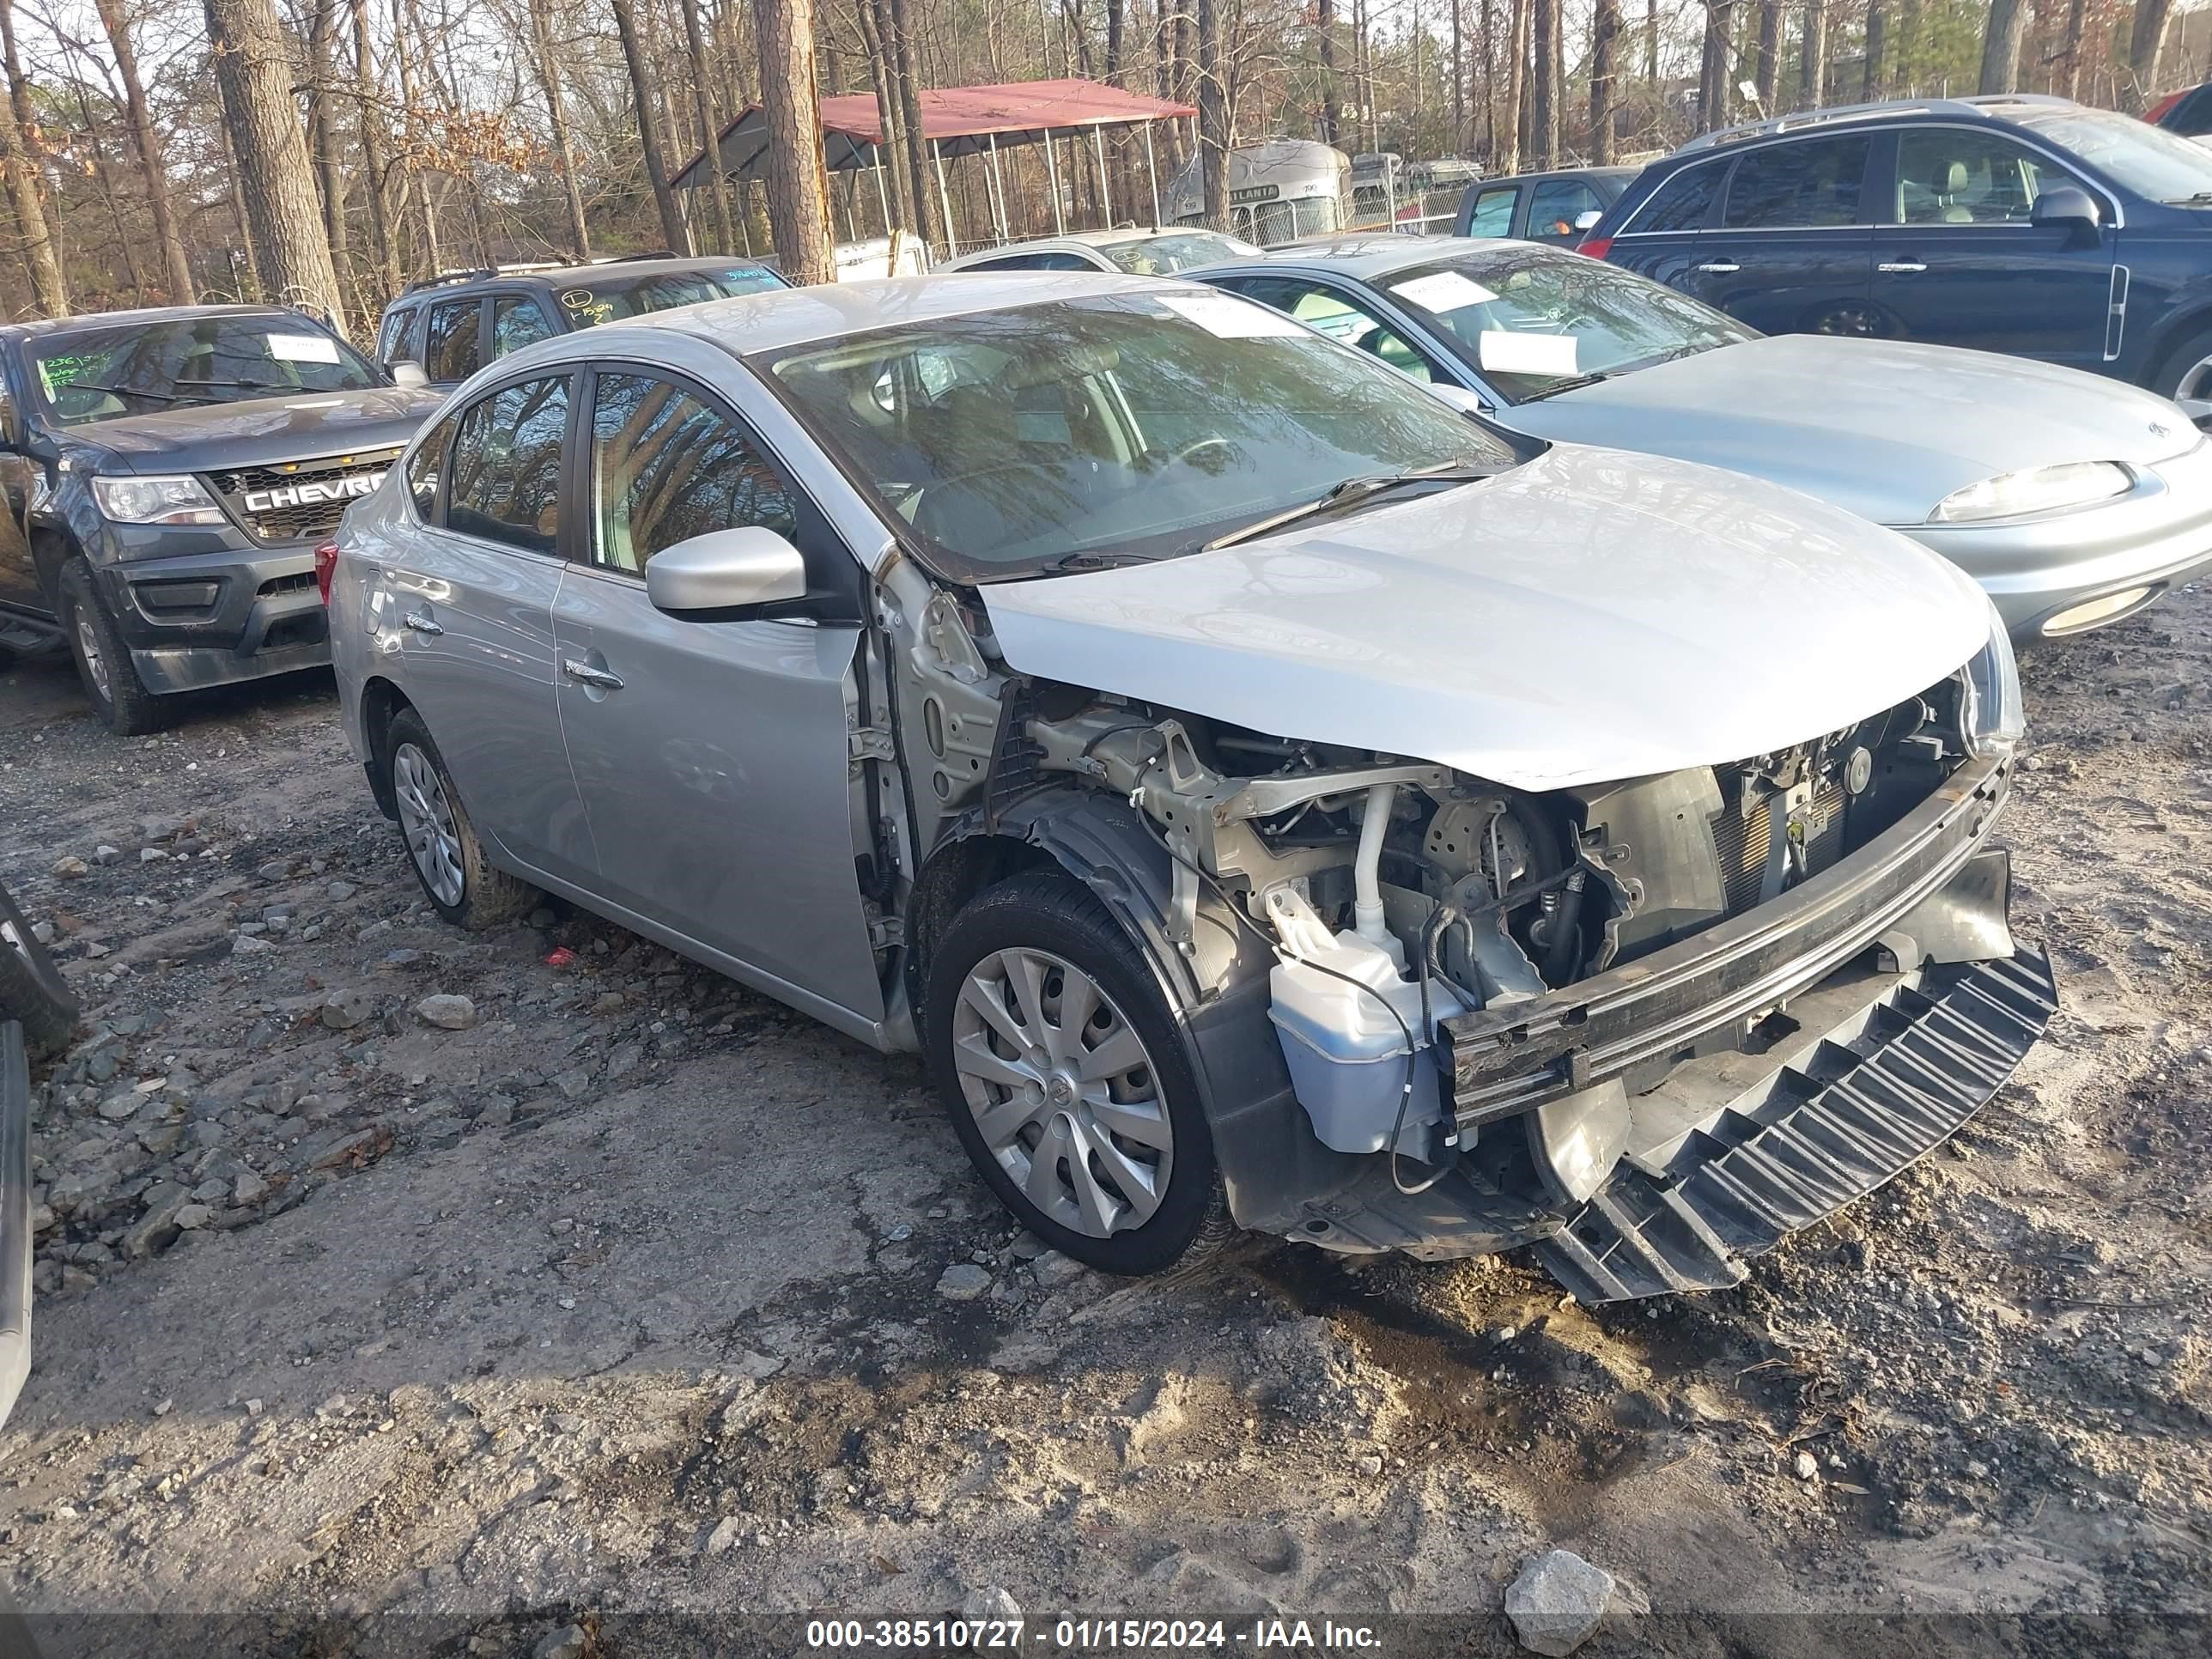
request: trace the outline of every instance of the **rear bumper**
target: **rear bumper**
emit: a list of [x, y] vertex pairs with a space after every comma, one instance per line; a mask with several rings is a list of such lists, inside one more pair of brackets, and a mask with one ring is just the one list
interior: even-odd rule
[[27, 1053], [21, 1025], [11, 1020], [0, 1022], [0, 1425], [4, 1424], [25, 1381], [30, 1364], [33, 1249], [30, 1155], [30, 1085]]
[[314, 581], [313, 550], [297, 546], [252, 551], [227, 550], [127, 560], [104, 565], [99, 573], [105, 599], [127, 643], [141, 682], [154, 693], [182, 691], [328, 665], [330, 660], [328, 623]]

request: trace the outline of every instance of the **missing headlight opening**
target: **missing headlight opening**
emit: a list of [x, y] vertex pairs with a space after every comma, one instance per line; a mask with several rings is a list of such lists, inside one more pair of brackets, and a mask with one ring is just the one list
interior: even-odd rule
[[[1989, 1096], [2050, 1016], [2047, 967], [2015, 951], [2004, 923], [2002, 854], [1978, 852], [2006, 789], [2013, 731], [2008, 664], [1981, 661], [1859, 723], [1771, 752], [1614, 783], [1531, 793], [1405, 757], [1301, 742], [1069, 688], [1036, 687], [1025, 726], [1039, 777], [1069, 774], [1139, 810], [1172, 860], [1168, 939], [1188, 957], [1204, 926], [1239, 929], [1272, 952], [1267, 1010], [1304, 1122], [1322, 1147], [1388, 1168], [1388, 1183], [1310, 1203], [1299, 1234], [1339, 1249], [1402, 1248], [1439, 1256], [1535, 1240], [1562, 1279], [1589, 1301], [1735, 1282], [1746, 1255], [1874, 1186], [1949, 1131], [1931, 1121], [1843, 1130], [1844, 1168], [1794, 1171], [1785, 1178], [1825, 1196], [1778, 1206], [1750, 1165], [1788, 1154], [1792, 1111], [1832, 1087], [1914, 1120], [1913, 1098], [1945, 1091], [1899, 1063], [1935, 1024], [1968, 1073], [1951, 1127]], [[1475, 1194], [1466, 1243], [1423, 1236], [1392, 1204]], [[1668, 1209], [1688, 1183], [1732, 1158], [1748, 1188], [1689, 1223]], [[1759, 1065], [1733, 1078], [1711, 1063], [1729, 1054]], [[1644, 1183], [1621, 1212], [1623, 1179]]]

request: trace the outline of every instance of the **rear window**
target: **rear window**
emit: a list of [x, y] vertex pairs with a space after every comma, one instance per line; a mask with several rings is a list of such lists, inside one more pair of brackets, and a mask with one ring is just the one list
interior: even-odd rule
[[1729, 186], [1723, 223], [1729, 228], [1796, 228], [1853, 225], [1860, 222], [1861, 189], [1869, 154], [1869, 139], [1863, 136], [1805, 140], [1753, 151], [1740, 158]]
[[1665, 179], [1630, 222], [1626, 229], [1633, 233], [1661, 233], [1690, 231], [1702, 228], [1708, 222], [1726, 170], [1725, 166], [1708, 163], [1683, 169]]

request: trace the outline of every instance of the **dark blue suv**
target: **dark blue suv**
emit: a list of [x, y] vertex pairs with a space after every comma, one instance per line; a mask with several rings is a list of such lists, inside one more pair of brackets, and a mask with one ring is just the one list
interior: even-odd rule
[[1591, 232], [1581, 249], [1677, 288], [1766, 332], [1812, 331], [1917, 340], [2025, 356], [2109, 374], [2181, 398], [2200, 423], [2212, 416], [2212, 151], [2130, 118], [2051, 97], [2010, 95], [1867, 105], [1780, 118], [1705, 137], [1646, 169]]

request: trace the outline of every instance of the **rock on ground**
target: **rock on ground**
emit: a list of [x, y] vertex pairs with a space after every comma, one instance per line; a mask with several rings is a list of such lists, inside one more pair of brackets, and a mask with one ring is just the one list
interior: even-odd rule
[[477, 1024], [477, 1017], [474, 1003], [468, 996], [440, 993], [423, 998], [416, 1006], [416, 1014], [426, 1024], [448, 1030], [461, 1030], [471, 1028]]
[[959, 1263], [947, 1268], [940, 1277], [937, 1285], [938, 1292], [947, 1299], [957, 1302], [969, 1302], [977, 1299], [990, 1288], [991, 1276], [982, 1267], [970, 1263]]
[[996, 1621], [1009, 1622], [1022, 1618], [1021, 1604], [1004, 1588], [994, 1583], [974, 1589], [964, 1597], [960, 1608], [960, 1619], [969, 1623]]
[[1569, 1551], [1553, 1549], [1529, 1559], [1504, 1594], [1504, 1609], [1523, 1648], [1553, 1659], [1570, 1654], [1594, 1633], [1605, 1613], [1615, 1585], [1611, 1575]]

